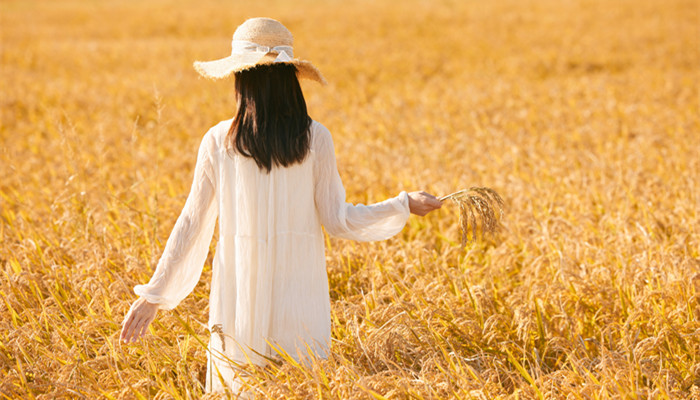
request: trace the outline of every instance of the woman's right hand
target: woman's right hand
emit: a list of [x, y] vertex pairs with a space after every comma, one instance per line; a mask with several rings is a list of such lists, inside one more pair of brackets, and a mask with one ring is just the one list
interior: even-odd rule
[[409, 201], [409, 208], [411, 213], [421, 216], [425, 215], [431, 211], [438, 209], [442, 206], [442, 202], [436, 197], [430, 194], [423, 191], [418, 191], [414, 192], [408, 193]]
[[126, 343], [133, 342], [144, 336], [150, 323], [153, 321], [159, 308], [159, 304], [149, 303], [145, 298], [139, 297], [132, 305], [122, 324], [122, 329], [120, 339]]

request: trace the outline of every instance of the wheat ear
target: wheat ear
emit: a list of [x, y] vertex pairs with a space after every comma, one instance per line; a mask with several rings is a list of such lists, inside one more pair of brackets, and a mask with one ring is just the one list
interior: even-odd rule
[[454, 201], [459, 207], [460, 212], [459, 216], [459, 220], [462, 236], [462, 246], [466, 246], [467, 242], [477, 240], [479, 234], [493, 233], [498, 229], [500, 219], [504, 213], [503, 208], [504, 204], [503, 200], [497, 192], [490, 188], [486, 187], [471, 187], [440, 197], [439, 200], [443, 201], [448, 199]]

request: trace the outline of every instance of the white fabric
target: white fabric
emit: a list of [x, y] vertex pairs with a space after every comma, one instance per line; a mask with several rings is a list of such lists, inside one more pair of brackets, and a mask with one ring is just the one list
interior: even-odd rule
[[222, 391], [224, 386], [218, 377], [219, 372], [226, 386], [234, 386], [233, 370], [217, 356], [227, 357], [237, 362], [265, 364], [265, 356], [276, 356], [268, 341], [301, 361], [308, 350], [321, 357], [326, 357], [330, 340], [330, 298], [325, 263], [323, 226], [330, 235], [361, 241], [383, 240], [401, 231], [409, 216], [408, 197], [406, 191], [388, 200], [369, 205], [347, 203], [345, 191], [337, 169], [332, 138], [329, 131], [315, 120], [311, 126], [311, 151], [304, 161], [287, 168], [274, 167], [269, 173], [261, 172], [252, 159], [237, 155], [231, 159], [224, 146], [224, 139], [231, 124], [230, 120], [215, 125], [204, 136], [200, 146], [190, 193], [169, 238], [155, 271], [148, 284], [134, 286], [135, 293], [165, 309], [174, 309], [193, 289], [199, 280], [218, 215], [219, 221], [219, 237], [214, 258], [210, 294], [210, 312], [208, 325], [211, 335], [208, 357], [207, 391]]
[[274, 51], [278, 53], [278, 55], [274, 62], [288, 62], [293, 60], [293, 48], [290, 46], [275, 46], [273, 47], [263, 46], [253, 42], [242, 40], [232, 40], [232, 56], [235, 56], [237, 59], [246, 63], [255, 64], [263, 58], [267, 54]]

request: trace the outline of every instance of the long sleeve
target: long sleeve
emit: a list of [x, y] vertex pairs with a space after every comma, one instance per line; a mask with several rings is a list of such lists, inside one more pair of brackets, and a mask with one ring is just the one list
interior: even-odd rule
[[314, 196], [321, 223], [331, 235], [359, 241], [368, 241], [383, 240], [395, 235], [403, 229], [410, 214], [407, 194], [404, 190], [397, 196], [375, 204], [367, 205], [359, 204], [355, 205], [346, 202], [346, 193], [337, 168], [333, 142], [329, 131], [319, 123], [314, 139], [314, 148], [316, 160], [314, 167], [315, 191]]
[[160, 309], [168, 310], [177, 306], [194, 288], [199, 280], [212, 238], [218, 210], [212, 161], [206, 142], [212, 138], [206, 134], [200, 145], [191, 189], [183, 209], [174, 226], [166, 244], [165, 248], [154, 273], [148, 284], [134, 286], [134, 292], [152, 303], [160, 304]]

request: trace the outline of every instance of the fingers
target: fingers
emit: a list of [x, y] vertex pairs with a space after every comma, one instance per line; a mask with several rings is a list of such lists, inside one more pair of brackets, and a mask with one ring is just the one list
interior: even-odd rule
[[133, 322], [134, 321], [130, 320], [123, 326], [120, 336], [120, 340], [124, 342], [128, 343], [131, 332], [133, 328]]
[[143, 322], [140, 331], [137, 331], [137, 339], [140, 338], [144, 337], [147, 331], [148, 327], [152, 321], [152, 317], [146, 317]]
[[131, 311], [127, 314], [127, 315], [122, 323], [122, 328], [120, 336], [120, 340], [127, 341], [125, 340], [130, 331], [130, 330], [134, 321], [133, 315]]
[[131, 342], [135, 342], [136, 341], [142, 336], [142, 331], [143, 333], [144, 326], [148, 326], [144, 323], [148, 320], [145, 318], [140, 318], [138, 322], [134, 327]]
[[136, 300], [131, 306], [123, 322], [122, 330], [120, 335], [120, 339], [128, 343], [133, 333], [135, 326], [138, 321], [138, 314], [137, 309], [139, 301], [140, 300]]
[[437, 209], [441, 207], [442, 206], [442, 202], [435, 196], [430, 194], [428, 194], [428, 203], [433, 209]]
[[148, 327], [155, 317], [158, 305], [146, 302], [139, 299], [132, 306], [124, 320], [122, 330], [120, 336], [120, 340], [124, 341], [125, 343], [134, 342], [145, 335]]
[[413, 192], [409, 193], [409, 206], [410, 212], [420, 216], [424, 216], [431, 211], [442, 207], [442, 202], [435, 196], [424, 191], [420, 191], [418, 192]]
[[121, 339], [126, 343], [128, 343], [132, 341], [135, 332], [138, 324], [140, 322], [135, 318], [131, 318], [127, 326], [126, 324], [124, 328], [122, 331]]
[[137, 341], [141, 337], [142, 337], [146, 327], [148, 326], [146, 322], [149, 320], [147, 318], [141, 317], [132, 325], [125, 335], [125, 342], [127, 343], [131, 342], [132, 343]]

